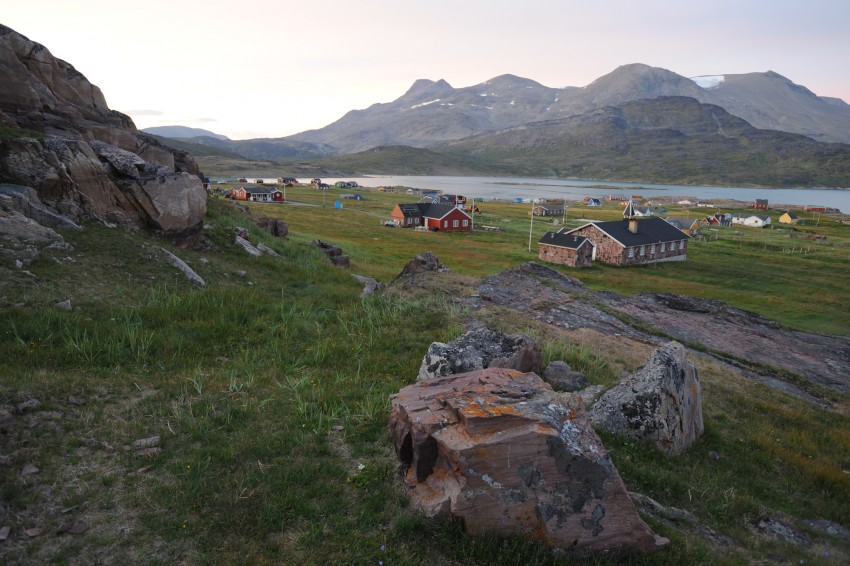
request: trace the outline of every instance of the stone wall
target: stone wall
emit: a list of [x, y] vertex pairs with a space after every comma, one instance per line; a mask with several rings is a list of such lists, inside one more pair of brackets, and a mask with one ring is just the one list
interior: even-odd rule
[[578, 249], [579, 250], [564, 247], [541, 244], [539, 246], [539, 257], [542, 261], [575, 267], [589, 267], [592, 263], [593, 246], [585, 244]]
[[[629, 248], [625, 247], [593, 225], [589, 225], [576, 230], [573, 234], [587, 237], [596, 244], [596, 259], [610, 264], [623, 266], [685, 260], [688, 246], [687, 238], [672, 242], [665, 242], [664, 251], [661, 250], [661, 243], [656, 243], [654, 253], [652, 253], [652, 245], [634, 247], [633, 257], [629, 257]], [[679, 250], [680, 241], [685, 243], [683, 249]], [[645, 251], [641, 256], [641, 247]]]

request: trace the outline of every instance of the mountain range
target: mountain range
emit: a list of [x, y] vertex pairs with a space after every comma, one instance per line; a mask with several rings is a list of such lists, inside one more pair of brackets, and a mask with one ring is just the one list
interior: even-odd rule
[[640, 64], [625, 65], [583, 87], [550, 88], [520, 76], [502, 75], [478, 85], [456, 89], [443, 80], [417, 80], [399, 99], [349, 112], [328, 126], [282, 138], [233, 141], [205, 136], [184, 138], [173, 143], [194, 155], [281, 161], [304, 170], [349, 173], [489, 174], [524, 175], [694, 183], [824, 186], [848, 186], [850, 179], [850, 117], [850, 105], [839, 99], [821, 97], [774, 72], [706, 76], [688, 78], [667, 70]]
[[[407, 145], [413, 147], [429, 147], [439, 143], [540, 121], [564, 118], [631, 101], [666, 96], [689, 97], [703, 103], [719, 106], [757, 128], [802, 134], [818, 141], [850, 143], [850, 106], [840, 99], [819, 97], [807, 89], [774, 72], [738, 74], [688, 78], [664, 69], [640, 64], [628, 64], [620, 67], [583, 87], [549, 88], [532, 80], [511, 75], [503, 75], [470, 87], [454, 88], [445, 81], [417, 80], [406, 93], [392, 102], [375, 104], [365, 109], [351, 111], [327, 126], [278, 139], [233, 141], [220, 139], [216, 146], [228, 149], [247, 158], [305, 157], [352, 153], [386, 145]], [[193, 143], [214, 144], [208, 136], [171, 135], [145, 129], [157, 135], [185, 138]]]

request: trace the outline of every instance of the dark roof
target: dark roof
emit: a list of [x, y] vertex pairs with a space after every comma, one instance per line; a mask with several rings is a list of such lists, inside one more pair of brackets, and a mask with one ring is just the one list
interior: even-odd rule
[[546, 210], [563, 210], [564, 206], [563, 205], [551, 204], [543, 204], [535, 206], [535, 208], [542, 208]]
[[628, 230], [629, 220], [623, 220], [589, 223], [594, 225], [624, 246], [629, 247], [640, 245], [646, 245], [663, 242], [677, 241], [691, 237], [661, 218], [657, 217], [648, 217], [640, 220], [635, 220], [638, 228], [637, 233], [633, 233]]
[[[398, 205], [404, 217], [410, 217], [417, 218], [423, 216], [430, 218], [443, 218], [457, 208], [452, 205], [439, 204], [433, 203], [419, 203], [400, 203]], [[467, 214], [458, 208], [464, 215]]]
[[689, 229], [699, 220], [695, 219], [676, 217], [668, 217], [664, 219], [672, 225], [680, 229], [680, 230]]
[[582, 245], [587, 242], [593, 243], [585, 237], [572, 235], [564, 232], [559, 231], [557, 232], [548, 232], [539, 240], [539, 244], [543, 244], [574, 249], [578, 249]]

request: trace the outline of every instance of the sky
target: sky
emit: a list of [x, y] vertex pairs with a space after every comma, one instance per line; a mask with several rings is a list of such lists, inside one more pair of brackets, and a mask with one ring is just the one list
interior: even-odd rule
[[109, 107], [129, 115], [138, 128], [178, 125], [201, 128], [236, 139], [281, 137], [329, 125], [347, 112], [400, 98], [417, 79], [445, 80], [455, 88], [471, 86], [508, 73], [537, 81], [548, 87], [585, 86], [622, 65], [636, 63], [664, 68], [687, 77], [774, 71], [820, 95], [841, 98], [850, 103], [850, 11], [849, 0], [186, 0], [44, 0], [30, 1], [0, 0], [0, 22], [45, 47], [55, 56], [70, 63], [103, 91]]

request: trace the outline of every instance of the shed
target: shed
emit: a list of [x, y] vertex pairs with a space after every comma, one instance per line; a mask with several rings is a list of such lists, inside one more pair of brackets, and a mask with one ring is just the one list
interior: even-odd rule
[[547, 232], [538, 242], [540, 260], [572, 267], [591, 267], [593, 258], [595, 246], [591, 240], [586, 237], [571, 235], [562, 230], [557, 232]]

